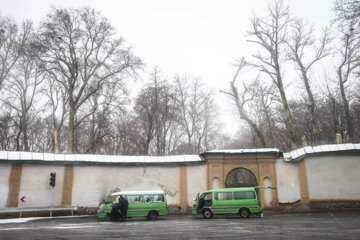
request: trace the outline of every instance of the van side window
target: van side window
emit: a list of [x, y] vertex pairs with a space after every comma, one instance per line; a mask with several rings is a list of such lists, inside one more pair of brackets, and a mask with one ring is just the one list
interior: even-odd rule
[[232, 193], [230, 192], [216, 192], [215, 195], [215, 200], [232, 200]]
[[146, 203], [153, 202], [164, 202], [164, 198], [162, 194], [151, 194], [147, 195], [144, 195], [144, 199]]
[[129, 204], [132, 203], [141, 203], [142, 201], [142, 195], [130, 195], [126, 196], [127, 199]]
[[234, 192], [234, 199], [238, 200], [241, 199], [255, 199], [255, 195], [254, 191], [243, 191], [239, 192]]

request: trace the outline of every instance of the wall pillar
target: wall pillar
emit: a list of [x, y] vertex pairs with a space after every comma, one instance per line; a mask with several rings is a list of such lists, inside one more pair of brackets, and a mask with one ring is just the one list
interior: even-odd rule
[[187, 167], [185, 166], [180, 166], [180, 182], [179, 180], [180, 186], [179, 185], [180, 195], [180, 207], [181, 207], [180, 211], [182, 212], [186, 212], [188, 207], [188, 203], [187, 184]]
[[8, 194], [7, 203], [6, 207], [18, 207], [19, 195], [21, 183], [22, 169], [22, 165], [20, 164], [13, 164], [11, 168], [11, 172], [9, 178], [9, 190]]
[[72, 197], [73, 179], [73, 165], [66, 165], [64, 169], [64, 176], [63, 183], [62, 198], [61, 205], [64, 206], [71, 206], [72, 202]]
[[307, 177], [306, 170], [305, 160], [301, 160], [298, 164], [298, 169], [299, 183], [300, 187], [301, 203], [304, 211], [305, 210], [309, 210], [309, 194]]
[[225, 173], [223, 156], [221, 154], [220, 156], [210, 157], [207, 160], [207, 190], [209, 190], [213, 189], [213, 180], [215, 177], [219, 179], [219, 188], [225, 188], [225, 180], [226, 176]]

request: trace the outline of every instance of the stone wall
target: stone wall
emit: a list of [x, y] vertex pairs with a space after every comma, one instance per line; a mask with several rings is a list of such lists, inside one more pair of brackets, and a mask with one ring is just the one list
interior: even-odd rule
[[277, 159], [275, 164], [277, 177], [277, 182], [276, 186], [278, 190], [278, 198], [279, 204], [289, 204], [297, 202], [301, 199], [300, 192], [299, 180], [298, 169], [298, 163], [286, 162], [282, 159]]
[[0, 166], [0, 208], [5, 208], [7, 204], [8, 197], [9, 191], [9, 179], [11, 171], [11, 164], [7, 164], [1, 163]]
[[[206, 164], [194, 165], [173, 165], [166, 164], [159, 166], [135, 166], [113, 165], [64, 165], [58, 164], [54, 165], [48, 164], [8, 164], [0, 163], [0, 208], [9, 207], [26, 207], [49, 206], [72, 205], [92, 209], [97, 208], [101, 202], [109, 195], [111, 191], [118, 190], [124, 191], [131, 190], [163, 190], [167, 195], [167, 201], [170, 208], [174, 211], [188, 211], [192, 204], [192, 200], [198, 192], [202, 192], [206, 190]], [[54, 188], [49, 185], [50, 173], [56, 171], [56, 184]], [[25, 203], [19, 200], [25, 195]]]
[[[54, 164], [46, 163], [24, 163], [13, 161], [9, 163], [4, 161], [0, 162], [0, 208], [11, 207], [26, 207], [45, 206], [74, 205], [88, 209], [96, 209], [102, 200], [113, 190], [162, 190], [166, 192], [169, 207], [171, 211], [188, 211], [193, 203], [192, 199], [199, 193], [216, 186], [223, 187], [227, 175], [231, 170], [239, 167], [248, 169], [255, 174], [259, 185], [263, 185], [266, 179], [267, 185], [275, 185], [277, 189], [266, 192], [261, 189], [260, 196], [263, 206], [284, 211], [296, 211], [330, 209], [358, 208], [360, 204], [360, 173], [360, 154], [338, 154], [311, 155], [297, 161], [284, 161], [282, 157], [276, 159], [270, 155], [263, 154], [243, 155], [218, 155], [207, 158], [207, 162], [186, 165], [182, 164], [133, 165], [115, 164], [79, 164], [75, 162], [67, 162]], [[56, 185], [54, 189], [49, 185], [50, 172], [56, 172]], [[26, 197], [24, 203], [19, 200], [22, 196]]]
[[311, 155], [299, 161], [287, 162], [281, 159], [276, 160], [277, 183], [279, 204], [279, 209], [286, 212], [291, 211], [318, 210], [340, 209], [359, 208], [360, 204], [360, 190], [359, 192], [360, 176], [359, 172], [360, 166], [360, 156], [351, 154]]
[[343, 200], [360, 199], [360, 186], [359, 188], [360, 180], [360, 160], [359, 156], [353, 156], [336, 155], [332, 156], [317, 156], [306, 158], [306, 169], [310, 200], [329, 199], [341, 199]]

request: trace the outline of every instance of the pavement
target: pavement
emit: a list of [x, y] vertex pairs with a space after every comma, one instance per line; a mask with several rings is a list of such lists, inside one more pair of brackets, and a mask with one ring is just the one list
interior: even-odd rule
[[266, 215], [262, 218], [258, 217], [251, 217], [244, 220], [238, 216], [215, 216], [211, 219], [203, 219], [202, 216], [184, 215], [169, 215], [160, 217], [155, 221], [148, 221], [144, 218], [137, 218], [129, 219], [125, 222], [113, 222], [106, 220], [101, 220], [94, 217], [85, 216], [67, 217], [39, 218], [33, 218], [28, 221], [22, 220], [18, 222], [10, 219], [4, 219], [0, 224], [0, 240], [21, 239], [134, 239], [257, 239], [360, 239], [360, 211], [346, 211], [342, 212], [327, 212], [284, 214]]

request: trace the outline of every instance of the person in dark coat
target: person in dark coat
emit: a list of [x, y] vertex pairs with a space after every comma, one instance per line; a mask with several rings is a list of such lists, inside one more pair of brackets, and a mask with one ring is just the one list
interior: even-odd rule
[[121, 221], [126, 221], [127, 212], [128, 208], [128, 200], [122, 196], [120, 196], [119, 201], [119, 208], [121, 212]]

